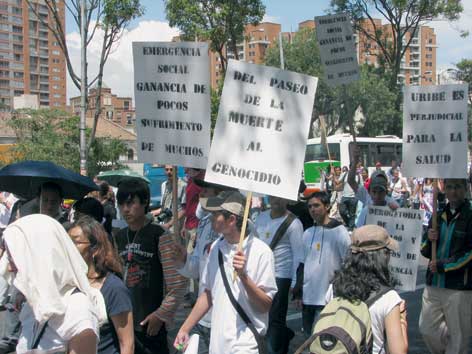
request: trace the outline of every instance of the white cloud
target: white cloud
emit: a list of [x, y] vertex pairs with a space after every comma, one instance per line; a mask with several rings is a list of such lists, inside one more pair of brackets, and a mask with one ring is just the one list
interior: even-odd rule
[[[179, 30], [169, 27], [168, 22], [156, 21], [141, 21], [135, 28], [124, 31], [122, 37], [112, 50], [105, 66], [103, 82], [109, 87], [112, 88], [112, 92], [120, 96], [133, 96], [133, 71], [132, 42], [139, 41], [169, 41], [175, 36], [179, 34]], [[97, 74], [103, 36], [103, 32], [99, 31], [95, 35], [94, 39], [88, 47], [88, 71], [89, 79], [93, 78]], [[80, 36], [78, 32], [70, 32], [67, 36], [68, 49], [75, 72], [80, 76]], [[68, 75], [67, 84], [68, 97], [73, 97], [79, 95], [79, 92]]]
[[[462, 2], [464, 9], [460, 19], [454, 22], [442, 21], [434, 21], [429, 23], [428, 25], [434, 28], [437, 38], [438, 49], [437, 50], [437, 68], [440, 69], [451, 67], [462, 59], [465, 58], [472, 58], [472, 1], [467, 0]], [[464, 39], [460, 37], [460, 31], [469, 31], [470, 35]]]
[[267, 22], [276, 23], [280, 23], [280, 17], [274, 16], [272, 16], [265, 14], [261, 22]]

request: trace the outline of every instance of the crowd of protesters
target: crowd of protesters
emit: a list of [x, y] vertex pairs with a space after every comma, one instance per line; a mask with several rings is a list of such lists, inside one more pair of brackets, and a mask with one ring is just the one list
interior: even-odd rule
[[[199, 353], [287, 353], [294, 334], [286, 325], [288, 302], [293, 299], [301, 310], [304, 335], [309, 339], [325, 306], [334, 298], [343, 298], [352, 302], [376, 299], [368, 308], [372, 322], [372, 353], [408, 353], [406, 303], [394, 289], [396, 282], [388, 268], [390, 252], [397, 249], [396, 243], [381, 226], [366, 225], [367, 206], [407, 207], [425, 210], [423, 243], [420, 251], [429, 261], [420, 319], [418, 326], [430, 353], [467, 354], [472, 322], [472, 208], [466, 197], [470, 187], [467, 180], [449, 179], [439, 182], [438, 229], [432, 230], [433, 184], [431, 179], [405, 178], [395, 160], [387, 169], [377, 164], [371, 175], [354, 150], [351, 168], [333, 167], [323, 173], [322, 189], [308, 194], [302, 182], [298, 202], [271, 196], [254, 196], [242, 249], [237, 246], [244, 223], [245, 197], [236, 189], [204, 181], [204, 170], [186, 169], [186, 179], [178, 179], [177, 215], [173, 215], [172, 166], [165, 167], [168, 178], [163, 184], [160, 209], [150, 210], [150, 191], [147, 183], [138, 179], [122, 180], [116, 192], [105, 182], [99, 182], [99, 190], [77, 201], [67, 210], [63, 203], [64, 191], [54, 182], [44, 182], [34, 200], [24, 203], [8, 192], [0, 193], [0, 227], [3, 231], [0, 264], [0, 353], [33, 353], [35, 349], [48, 353], [143, 353], [165, 354], [185, 348], [192, 334], [199, 334]], [[185, 304], [193, 307], [174, 339], [168, 335], [179, 307]], [[123, 229], [113, 228], [113, 222], [118, 216], [127, 224]], [[432, 242], [437, 242], [437, 258], [433, 260]], [[177, 222], [181, 233], [175, 235]]]

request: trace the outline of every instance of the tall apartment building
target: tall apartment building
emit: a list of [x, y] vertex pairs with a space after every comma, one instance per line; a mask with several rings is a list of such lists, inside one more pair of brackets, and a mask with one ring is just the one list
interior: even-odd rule
[[[415, 33], [402, 61], [399, 77], [399, 82], [409, 85], [432, 85], [436, 83], [436, 36], [433, 28], [426, 26], [421, 26]], [[239, 59], [252, 63], [260, 64], [264, 62], [266, 50], [277, 41], [281, 28], [280, 24], [264, 22], [256, 26], [252, 25], [246, 25], [244, 42], [238, 45], [238, 53]], [[377, 44], [360, 31], [357, 35], [357, 47], [359, 63], [363, 64], [378, 65], [380, 52]], [[221, 79], [221, 64], [216, 53], [210, 52], [211, 86], [216, 89]], [[382, 25], [381, 20], [374, 18], [375, 28], [381, 28], [387, 39], [392, 37], [391, 27], [387, 25]], [[315, 29], [315, 20], [307, 20], [299, 23], [299, 30], [304, 28]], [[370, 21], [366, 21], [362, 24], [367, 32], [374, 33], [374, 27]], [[290, 40], [294, 34], [290, 32], [281, 33], [285, 39]], [[235, 58], [234, 54], [227, 48], [227, 58]], [[408, 41], [412, 33], [408, 33], [404, 41], [405, 45]]]
[[[244, 36], [245, 37], [244, 41], [237, 46], [239, 60], [242, 60], [250, 63], [261, 64], [264, 62], [265, 54], [268, 47], [273, 43], [278, 40], [278, 36], [281, 31], [281, 25], [279, 24], [268, 22], [263, 22], [257, 25], [246, 25]], [[222, 69], [220, 59], [218, 54], [210, 51], [210, 81], [213, 88], [217, 87], [222, 77], [221, 70]], [[234, 59], [235, 55], [230, 48], [226, 47], [225, 49], [228, 59]]]
[[[0, 110], [9, 110], [13, 108], [13, 97], [25, 94], [38, 95], [40, 107], [66, 108], [66, 65], [64, 56], [54, 36], [31, 9], [25, 0], [0, 0]], [[51, 23], [52, 19], [44, 0], [33, 0], [32, 2], [42, 20], [47, 23]], [[63, 27], [65, 24], [65, 9], [63, 1], [58, 1], [58, 8]]]
[[[436, 36], [433, 28], [426, 26], [420, 26], [416, 32], [408, 32], [403, 40], [403, 45], [407, 44], [411, 37], [413, 37], [409, 46], [406, 51], [401, 63], [401, 68], [398, 81], [406, 85], [432, 85], [436, 84], [436, 53], [437, 47]], [[357, 41], [358, 58], [360, 64], [366, 63], [372, 65], [378, 65], [381, 51], [377, 43], [361, 31], [359, 31]], [[365, 31], [370, 34], [374, 34], [376, 28], [381, 29], [387, 41], [391, 40], [392, 36], [391, 25], [382, 25], [381, 20], [375, 19], [374, 21], [375, 27], [370, 21], [366, 21], [362, 24]]]
[[[136, 118], [132, 98], [130, 97], [119, 97], [115, 94], [113, 94], [110, 88], [103, 84], [100, 99], [102, 108], [99, 120], [105, 119], [109, 121], [113, 122], [130, 131], [134, 131]], [[95, 88], [90, 89], [88, 95], [89, 108], [85, 116], [89, 119], [93, 119], [95, 112], [95, 104], [97, 96], [97, 89]], [[71, 113], [78, 115], [80, 114], [81, 100], [81, 96], [70, 98], [70, 109]]]

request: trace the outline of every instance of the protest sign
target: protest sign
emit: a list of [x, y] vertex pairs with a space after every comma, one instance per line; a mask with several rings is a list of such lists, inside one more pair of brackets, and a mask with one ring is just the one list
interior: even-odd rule
[[406, 86], [404, 93], [403, 147], [403, 160], [402, 175], [410, 177], [451, 178], [467, 178], [467, 108], [468, 86], [462, 85], [417, 86]]
[[133, 49], [135, 81], [136, 118], [139, 162], [146, 162], [178, 165], [187, 167], [202, 168], [206, 167], [210, 143], [210, 90], [208, 44], [204, 43], [197, 43], [177, 42], [173, 43], [161, 42], [133, 42]]
[[312, 110], [318, 79], [313, 77], [269, 67], [230, 60], [227, 70], [212, 144], [210, 152], [205, 180], [241, 189], [296, 200], [300, 182]]
[[315, 24], [317, 39], [319, 45], [321, 61], [324, 68], [326, 82], [331, 86], [336, 86], [349, 83], [359, 79], [359, 70], [357, 54], [351, 21], [347, 14], [338, 14], [334, 15], [315, 17]]
[[416, 288], [416, 282], [420, 247], [422, 235], [422, 229], [423, 211], [403, 208], [392, 210], [388, 207], [369, 206], [366, 220], [366, 224], [374, 224], [382, 227], [386, 229], [392, 238], [398, 242], [399, 248], [399, 252], [392, 252], [389, 265], [390, 271], [399, 282], [397, 289], [405, 291], [414, 291]]

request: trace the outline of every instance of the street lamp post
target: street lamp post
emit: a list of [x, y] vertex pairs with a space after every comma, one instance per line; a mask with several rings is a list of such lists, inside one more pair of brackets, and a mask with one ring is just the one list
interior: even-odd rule
[[87, 88], [87, 74], [86, 51], [86, 5], [86, 0], [81, 0], [81, 7], [80, 11], [81, 17], [80, 27], [81, 37], [81, 101], [80, 124], [79, 128], [80, 136], [80, 173], [83, 175], [87, 175], [87, 163], [86, 132], [86, 114], [87, 106], [86, 102]]

